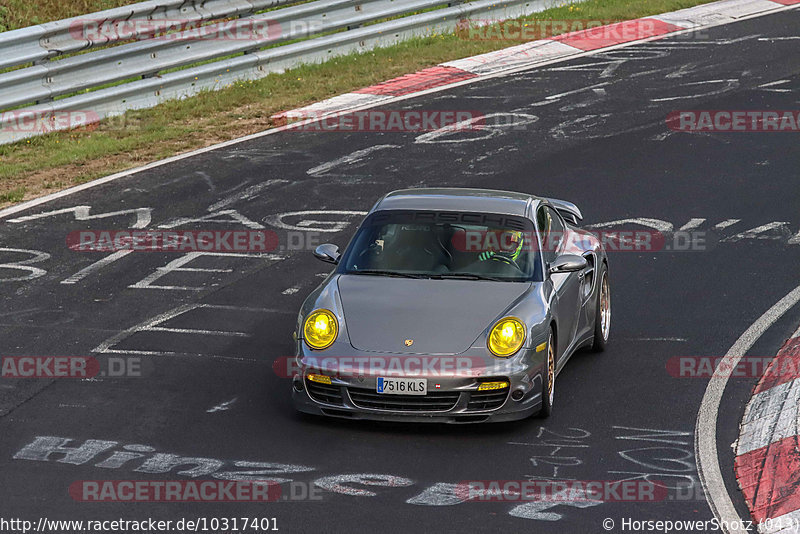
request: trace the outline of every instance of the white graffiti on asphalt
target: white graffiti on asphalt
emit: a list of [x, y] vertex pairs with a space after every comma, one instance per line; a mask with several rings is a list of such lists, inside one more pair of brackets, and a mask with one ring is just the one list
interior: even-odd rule
[[[792, 223], [785, 221], [773, 221], [747, 228], [740, 218], [729, 218], [713, 223], [702, 217], [692, 217], [675, 230], [676, 225], [668, 221], [650, 217], [628, 217], [586, 225], [587, 229], [615, 228], [631, 225], [649, 228], [667, 234], [707, 229], [717, 235], [719, 244], [754, 241], [770, 241], [787, 245], [800, 245], [800, 232], [792, 228]], [[291, 212], [284, 212], [266, 216], [261, 221], [271, 226], [288, 231], [338, 233], [349, 229], [368, 212], [360, 210], [303, 210]], [[136, 220], [132, 228], [142, 228], [150, 225], [153, 210], [149, 208], [135, 208], [91, 215], [91, 206], [74, 206], [74, 207], [20, 217], [7, 221], [15, 224], [45, 219], [59, 215], [72, 214], [75, 221], [89, 221], [125, 215], [136, 215]], [[173, 228], [201, 223], [225, 224], [253, 229], [261, 229], [265, 226], [231, 208], [196, 217], [180, 217], [160, 224], [158, 228]], [[43, 251], [18, 248], [0, 248], [0, 252], [23, 253], [31, 255], [28, 259], [0, 263], [0, 268], [26, 271], [24, 276], [0, 277], [0, 282], [13, 282], [28, 281], [44, 276], [47, 272], [42, 264], [35, 267], [31, 263], [41, 264], [50, 258], [50, 254]], [[190, 254], [159, 268], [145, 279], [130, 286], [135, 289], [200, 290], [207, 286], [190, 286], [174, 284], [156, 286], [151, 283], [168, 272], [192, 271], [214, 273], [229, 273], [234, 271], [227, 266], [223, 268], [191, 269], [182, 266], [196, 256]], [[116, 251], [61, 281], [62, 284], [75, 284], [128, 256], [129, 251]], [[272, 261], [283, 259], [275, 255], [266, 254], [259, 256]], [[254, 256], [246, 254], [230, 255], [226, 256], [248, 258]], [[429, 140], [435, 143], [436, 135]]]

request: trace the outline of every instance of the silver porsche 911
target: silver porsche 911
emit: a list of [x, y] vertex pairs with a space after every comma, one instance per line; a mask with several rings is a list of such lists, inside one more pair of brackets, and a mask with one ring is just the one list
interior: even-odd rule
[[300, 412], [354, 419], [458, 423], [517, 420], [537, 413], [547, 417], [553, 410], [556, 376], [572, 354], [584, 346], [601, 352], [608, 341], [610, 324], [609, 262], [598, 237], [576, 227], [583, 214], [573, 203], [512, 192], [471, 189], [444, 188], [399, 190], [382, 197], [369, 212], [343, 253], [333, 244], [320, 245], [313, 254], [337, 267], [305, 301], [298, 316], [293, 401]]

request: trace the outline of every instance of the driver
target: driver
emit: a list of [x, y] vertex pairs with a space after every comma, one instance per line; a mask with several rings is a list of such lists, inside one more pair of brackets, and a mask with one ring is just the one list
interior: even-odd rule
[[[478, 261], [486, 261], [494, 258], [500, 260], [504, 258], [509, 258], [515, 262], [518, 260], [524, 245], [524, 239], [523, 232], [517, 231], [504, 231], [501, 240], [503, 251], [498, 253], [493, 251], [488, 251], [480, 253], [478, 257]], [[507, 248], [505, 244], [509, 244]]]

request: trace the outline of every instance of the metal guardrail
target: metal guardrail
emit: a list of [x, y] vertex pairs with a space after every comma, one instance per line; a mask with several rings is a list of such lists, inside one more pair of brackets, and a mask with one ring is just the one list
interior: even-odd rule
[[[322, 3], [316, 2], [283, 9], [269, 13], [270, 17], [259, 15], [242, 18], [228, 24], [220, 23], [204, 26], [203, 30], [211, 39], [191, 40], [193, 29], [162, 37], [114, 47], [101, 53], [85, 54], [49, 62], [10, 73], [4, 78], [0, 77], [0, 108], [7, 108], [35, 101], [46, 101], [62, 95], [138, 76], [151, 76], [163, 71], [231, 55], [256, 51], [266, 46], [307, 37], [313, 33], [333, 31], [375, 20], [404, 14], [410, 10], [422, 10], [441, 4], [441, 0], [408, 0], [404, 1], [380, 0], [364, 4], [362, 0], [332, 0]], [[226, 39], [226, 31], [228, 35], [244, 35], [244, 39]], [[261, 34], [254, 33], [253, 29], [264, 29]], [[361, 6], [361, 11], [355, 12], [356, 6]]]
[[[220, 89], [236, 81], [256, 79], [306, 63], [320, 63], [332, 57], [392, 44], [414, 37], [453, 31], [459, 22], [470, 19], [501, 21], [553, 7], [555, 0], [489, 0], [467, 1], [449, 7], [440, 0], [321, 0], [285, 7], [289, 0], [155, 0], [148, 2], [0, 34], [0, 68], [31, 62], [35, 64], [0, 74], [0, 111], [0, 128], [0, 145], [47, 132], [76, 126], [72, 116], [60, 121], [57, 114], [84, 113], [88, 122], [123, 113], [127, 110], [153, 107], [166, 100], [189, 97], [201, 91]], [[198, 36], [197, 28], [155, 36], [147, 34], [148, 24], [176, 20], [202, 23], [203, 36]], [[116, 22], [140, 21], [124, 37], [113, 32], [79, 32], [86, 22], [105, 21], [108, 29]], [[57, 56], [116, 43], [122, 44], [64, 58]], [[30, 128], [20, 125], [43, 118], [51, 123]], [[132, 35], [143, 40], [127, 42]], [[275, 7], [281, 7], [264, 13], [256, 12]]]
[[[86, 37], [77, 37], [72, 30], [86, 20], [113, 22], [124, 22], [171, 20], [181, 20], [189, 22], [199, 22], [237, 16], [250, 15], [263, 10], [295, 2], [295, 0], [151, 0], [145, 2], [11, 31], [0, 33], [0, 69], [51, 59], [64, 54], [87, 50], [100, 46], [112, 45], [120, 40], [101, 36], [97, 39]], [[130, 37], [139, 38], [140, 34], [135, 34]]]

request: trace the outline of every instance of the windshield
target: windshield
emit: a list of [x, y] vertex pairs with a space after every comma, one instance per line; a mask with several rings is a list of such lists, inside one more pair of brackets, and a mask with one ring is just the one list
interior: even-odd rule
[[525, 218], [494, 214], [420, 211], [381, 211], [373, 214], [365, 220], [344, 255], [339, 267], [339, 273], [397, 277], [517, 281], [541, 281], [541, 269], [538, 245], [532, 223]]

